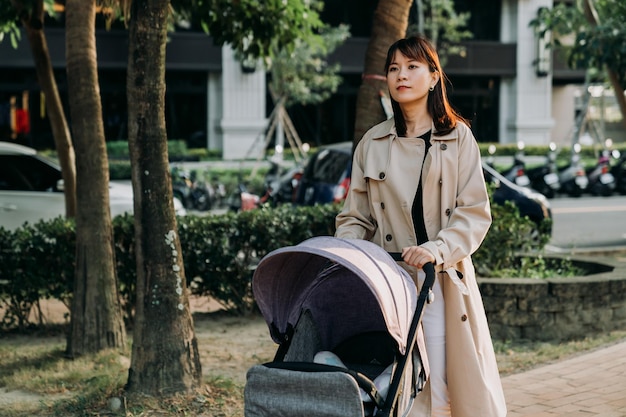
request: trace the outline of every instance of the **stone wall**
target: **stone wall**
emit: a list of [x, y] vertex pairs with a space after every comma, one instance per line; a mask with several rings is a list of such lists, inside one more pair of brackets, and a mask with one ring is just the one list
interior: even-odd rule
[[524, 339], [536, 341], [557, 341], [581, 338], [589, 334], [621, 329], [626, 329], [626, 264], [607, 257], [602, 263], [582, 260], [575, 263], [594, 273], [580, 277], [541, 279], [527, 279], [479, 278], [479, 284], [493, 340], [515, 340]]

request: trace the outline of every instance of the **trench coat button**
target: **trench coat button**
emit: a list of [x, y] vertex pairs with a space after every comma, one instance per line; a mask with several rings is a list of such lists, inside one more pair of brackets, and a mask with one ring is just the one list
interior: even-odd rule
[[465, 320], [466, 322], [468, 318], [466, 314], [463, 314], [461, 317], [461, 321], [465, 322]]
[[384, 211], [385, 208], [385, 206], [384, 202], [381, 202], [381, 207]]
[[444, 182], [440, 179], [439, 182], [440, 185]]
[[388, 241], [388, 242], [392, 240], [392, 236], [391, 234], [387, 234], [385, 237], [386, 241]]
[[440, 149], [442, 150], [446, 150], [447, 148], [447, 144], [443, 143], [440, 145]]
[[379, 175], [379, 179], [381, 179], [381, 180], [385, 178], [385, 174], [384, 172], [380, 172]]
[[449, 216], [451, 215], [451, 211], [448, 207], [448, 210], [447, 208], [445, 212], [446, 216], [450, 217]]

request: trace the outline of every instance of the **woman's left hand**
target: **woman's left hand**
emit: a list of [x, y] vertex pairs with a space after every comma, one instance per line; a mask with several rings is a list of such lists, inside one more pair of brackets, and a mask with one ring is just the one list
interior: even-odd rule
[[433, 254], [427, 250], [419, 246], [410, 246], [402, 249], [402, 257], [405, 263], [409, 265], [414, 266], [421, 269], [426, 263], [430, 262], [435, 263], [435, 258]]

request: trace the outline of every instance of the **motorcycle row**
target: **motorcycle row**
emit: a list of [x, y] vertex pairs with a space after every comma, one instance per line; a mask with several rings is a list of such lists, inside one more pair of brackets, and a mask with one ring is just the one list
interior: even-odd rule
[[[514, 156], [512, 165], [507, 168], [498, 170], [504, 177], [518, 186], [531, 188], [551, 199], [559, 195], [579, 197], [586, 193], [596, 196], [609, 196], [615, 193], [626, 195], [626, 154], [606, 147], [600, 152], [594, 165], [586, 168], [582, 161], [580, 144], [576, 143], [572, 148], [570, 159], [565, 166], [557, 164], [557, 146], [552, 142], [542, 164], [527, 167], [523, 142], [518, 142], [518, 150]], [[224, 207], [233, 212], [250, 210], [266, 203], [273, 205], [293, 201], [294, 193], [303, 168], [301, 164], [289, 167], [270, 160], [271, 167], [264, 178], [264, 189], [261, 196], [249, 191], [244, 181], [240, 181], [235, 190], [228, 192], [215, 176], [210, 182], [199, 179], [196, 172], [176, 167], [171, 168], [173, 195], [178, 198], [188, 210], [206, 211]], [[490, 145], [486, 162], [495, 168], [495, 159], [496, 145]]]
[[226, 196], [225, 186], [217, 181], [214, 177], [212, 182], [201, 180], [198, 176], [196, 171], [192, 171], [174, 166], [171, 171], [173, 195], [179, 199], [187, 210], [206, 211], [223, 206]]
[[240, 180], [236, 190], [232, 193], [228, 199], [228, 210], [235, 212], [251, 210], [265, 204], [273, 206], [283, 203], [288, 203], [292, 202], [295, 196], [294, 194], [303, 169], [302, 164], [296, 164], [292, 166], [284, 165], [279, 161], [269, 158], [268, 160], [270, 167], [265, 175], [263, 183], [263, 191], [262, 195], [257, 195], [249, 191], [244, 182]]
[[251, 210], [265, 204], [275, 205], [285, 202], [291, 202], [298, 179], [302, 172], [302, 166], [298, 164], [292, 167], [283, 165], [270, 159], [270, 168], [266, 174], [263, 183], [263, 191], [260, 196], [249, 190], [244, 180], [240, 178], [233, 190], [227, 190], [225, 185], [219, 181], [218, 177], [213, 176], [210, 181], [199, 179], [197, 171], [185, 169], [178, 166], [172, 167], [171, 172], [173, 195], [179, 199], [187, 210], [200, 211], [206, 211], [223, 208], [234, 212]]
[[[595, 196], [609, 196], [615, 193], [626, 195], [626, 153], [621, 153], [617, 150], [610, 150], [608, 146], [601, 150], [594, 165], [586, 168], [581, 161], [581, 146], [578, 142], [573, 146], [569, 162], [564, 166], [557, 166], [557, 148], [554, 142], [550, 144], [548, 153], [543, 163], [527, 169], [524, 156], [524, 142], [518, 142], [517, 151], [513, 159], [513, 164], [500, 173], [506, 178], [519, 186], [531, 188], [549, 198], [553, 198], [559, 194], [575, 197], [579, 197], [586, 193]], [[487, 164], [494, 165], [495, 145], [491, 145], [488, 150]]]

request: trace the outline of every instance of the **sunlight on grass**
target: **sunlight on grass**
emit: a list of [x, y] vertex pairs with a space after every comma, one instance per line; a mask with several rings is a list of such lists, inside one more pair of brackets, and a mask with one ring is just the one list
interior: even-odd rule
[[0, 385], [8, 390], [34, 394], [45, 397], [46, 401], [34, 401], [31, 397], [28, 405], [11, 405], [12, 416], [31, 415], [35, 404], [39, 410], [55, 410], [52, 415], [70, 415], [76, 411], [101, 405], [108, 398], [119, 393], [126, 381], [129, 364], [129, 358], [116, 351], [110, 350], [72, 360], [64, 356], [65, 343], [60, 339], [31, 339], [23, 337], [24, 344], [0, 344]]

